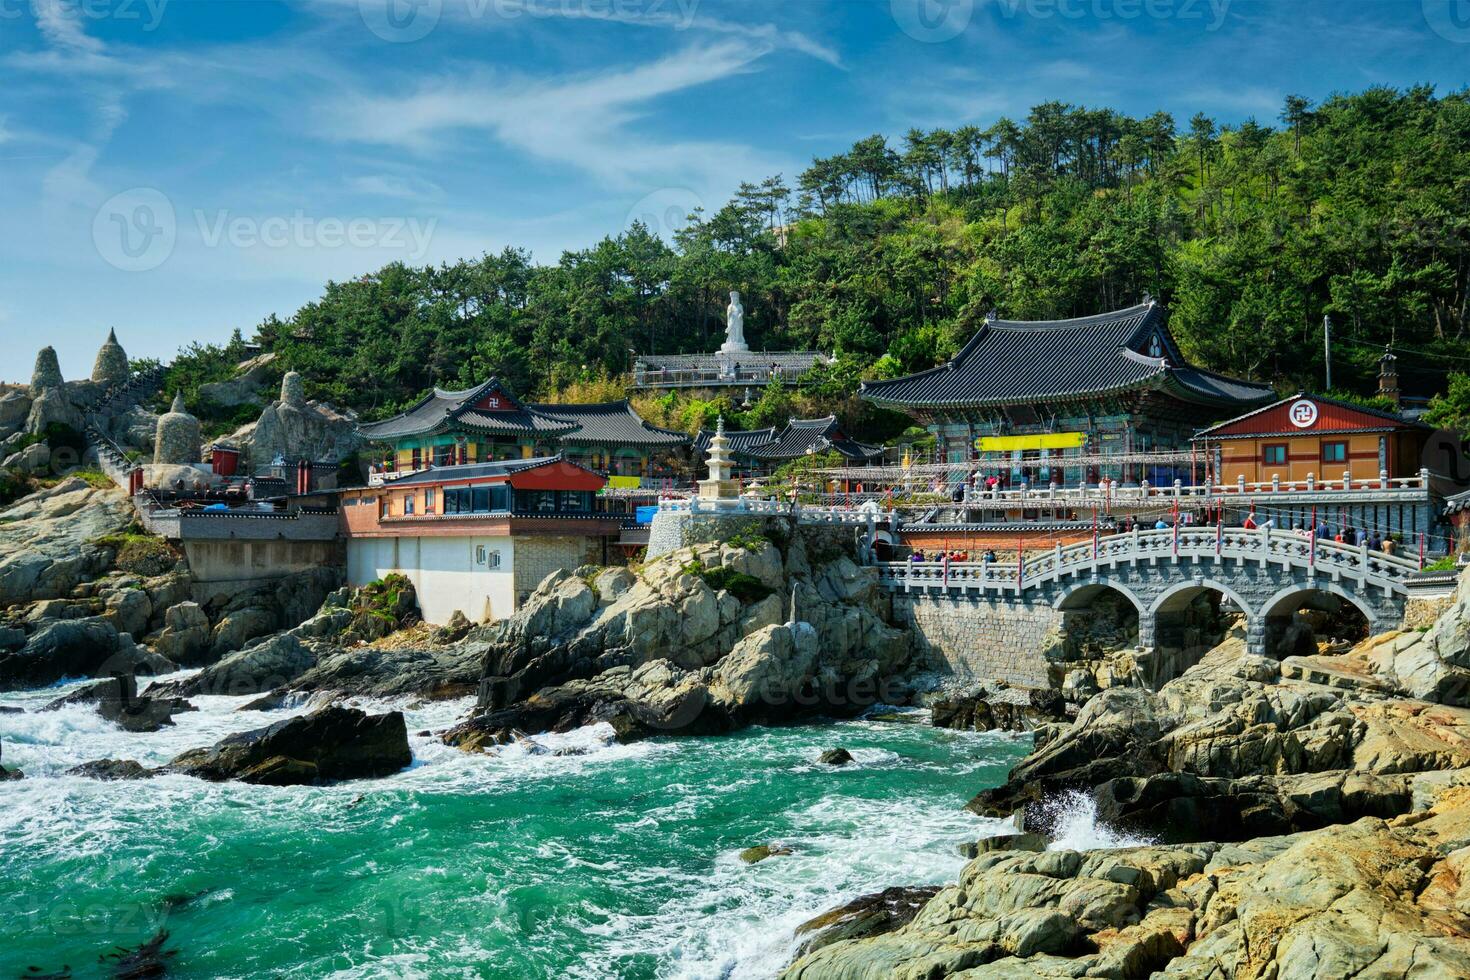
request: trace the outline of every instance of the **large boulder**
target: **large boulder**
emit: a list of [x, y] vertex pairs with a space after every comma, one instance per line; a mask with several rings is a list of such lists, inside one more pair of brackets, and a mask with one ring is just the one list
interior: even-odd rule
[[265, 403], [264, 393], [274, 381], [277, 371], [273, 364], [278, 355], [274, 352], [268, 352], [240, 363], [236, 368], [234, 377], [224, 381], [208, 383], [200, 386], [199, 393], [206, 401], [227, 408], [233, 408], [248, 404], [261, 405]]
[[116, 552], [102, 539], [124, 532], [133, 521], [133, 511], [124, 491], [116, 489], [98, 489], [77, 478], [69, 478], [51, 488], [29, 495], [0, 512], [0, 607], [69, 595], [78, 584], [98, 577], [110, 567]]
[[44, 436], [52, 426], [60, 426], [79, 433], [85, 429], [86, 423], [81, 411], [72, 403], [65, 390], [60, 388], [49, 388], [36, 395], [33, 399], [24, 430], [27, 434]]
[[149, 688], [148, 695], [187, 697], [198, 695], [216, 695], [237, 696], [263, 693], [287, 686], [316, 665], [318, 654], [291, 631], [259, 640], [184, 680], [162, 682]]
[[177, 604], [165, 611], [164, 628], [152, 641], [153, 650], [177, 663], [186, 664], [198, 664], [209, 651], [211, 639], [211, 629], [208, 617], [199, 605], [191, 601]]
[[0, 438], [7, 438], [23, 431], [31, 409], [32, 400], [28, 394], [17, 390], [12, 390], [0, 395]]
[[767, 627], [745, 638], [716, 666], [708, 688], [713, 704], [733, 716], [748, 715], [752, 716], [789, 714], [793, 702], [813, 680], [819, 651], [816, 631], [809, 623]]
[[194, 749], [173, 759], [164, 770], [212, 781], [236, 780], [267, 785], [298, 785], [387, 776], [404, 769], [413, 762], [402, 712], [371, 716], [355, 708], [329, 706], [304, 716], [289, 719], [259, 730], [229, 736], [208, 749]]
[[111, 623], [100, 617], [54, 621], [40, 628], [19, 651], [0, 654], [0, 691], [45, 686], [66, 678], [91, 677], [118, 650], [119, 634]]

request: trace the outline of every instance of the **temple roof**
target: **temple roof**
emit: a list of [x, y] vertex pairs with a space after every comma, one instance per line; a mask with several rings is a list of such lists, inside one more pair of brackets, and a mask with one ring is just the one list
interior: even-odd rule
[[[799, 458], [807, 454], [833, 450], [848, 459], [865, 462], [882, 456], [882, 447], [867, 445], [850, 439], [843, 433], [834, 416], [816, 419], [792, 419], [784, 429], [778, 432], [774, 427], [757, 430], [736, 431], [726, 430], [725, 434], [731, 454], [770, 461], [781, 461]], [[695, 441], [696, 453], [702, 456], [706, 453], [713, 433], [702, 429]]]
[[554, 456], [489, 462], [443, 467], [433, 467], [398, 478], [386, 481], [384, 485], [389, 488], [403, 486], [487, 479], [492, 480], [503, 479], [521, 472], [563, 462], [563, 457], [559, 454]]
[[531, 411], [574, 423], [577, 429], [562, 436], [565, 441], [666, 446], [686, 445], [691, 440], [687, 434], [655, 426], [638, 415], [627, 400], [613, 402], [585, 404], [535, 404], [526, 406]]
[[1088, 317], [1050, 321], [987, 320], [960, 352], [946, 364], [897, 379], [863, 382], [858, 393], [872, 402], [899, 408], [956, 408], [1034, 404], [1039, 400], [1109, 395], [1134, 390], [1159, 389], [1181, 400], [1213, 406], [1246, 408], [1276, 397], [1269, 385], [1237, 380], [1188, 365], [1168, 331], [1164, 310], [1152, 301], [1129, 308]]
[[650, 425], [640, 418], [626, 401], [580, 405], [534, 405], [520, 402], [494, 377], [470, 389], [451, 391], [437, 388], [407, 411], [387, 420], [360, 426], [360, 434], [369, 441], [390, 441], [402, 438], [458, 430], [495, 435], [559, 437], [578, 441], [652, 445], [678, 445], [688, 441], [686, 436]]
[[[1197, 432], [1194, 438], [1212, 440], [1307, 436], [1316, 434], [1389, 432], [1403, 430], [1430, 431], [1430, 426], [1397, 413], [1302, 391], [1293, 395]], [[1300, 402], [1312, 403], [1309, 418], [1294, 421], [1290, 416], [1291, 410]]]

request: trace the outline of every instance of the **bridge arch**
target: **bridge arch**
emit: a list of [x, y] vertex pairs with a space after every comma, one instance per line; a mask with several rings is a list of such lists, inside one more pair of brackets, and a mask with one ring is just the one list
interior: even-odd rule
[[1085, 659], [1098, 656], [1107, 651], [1140, 645], [1152, 646], [1152, 619], [1146, 613], [1146, 605], [1134, 590], [1124, 583], [1105, 579], [1075, 584], [1061, 592], [1052, 606], [1061, 614], [1068, 660]]
[[1064, 588], [1053, 603], [1053, 608], [1062, 612], [1088, 609], [1096, 599], [1109, 591], [1118, 593], [1129, 600], [1141, 617], [1148, 613], [1148, 605], [1126, 584], [1104, 577], [1092, 581], [1076, 583]]
[[1192, 579], [1179, 582], [1169, 587], [1152, 601], [1146, 611], [1150, 615], [1181, 609], [1199, 595], [1212, 591], [1230, 599], [1249, 619], [1254, 615], [1251, 605], [1231, 586], [1212, 578]]
[[[1302, 652], [1316, 653], [1311, 630], [1301, 635], [1293, 631], [1296, 614], [1315, 601], [1316, 606], [1326, 613], [1338, 612], [1344, 607], [1354, 610], [1363, 620], [1364, 636], [1392, 627], [1394, 619], [1376, 607], [1362, 594], [1330, 580], [1318, 580], [1286, 585], [1261, 604], [1258, 618], [1263, 650], [1281, 656]], [[1321, 603], [1325, 597], [1331, 602]]]

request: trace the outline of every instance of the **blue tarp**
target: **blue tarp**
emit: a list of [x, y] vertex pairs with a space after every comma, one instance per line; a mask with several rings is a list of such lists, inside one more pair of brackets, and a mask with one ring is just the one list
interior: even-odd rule
[[649, 524], [658, 510], [658, 505], [647, 505], [635, 507], [635, 517], [638, 524]]

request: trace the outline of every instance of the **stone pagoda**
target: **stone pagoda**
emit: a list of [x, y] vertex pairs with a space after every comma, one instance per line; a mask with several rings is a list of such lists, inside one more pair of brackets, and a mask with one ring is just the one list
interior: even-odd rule
[[731, 479], [733, 464], [730, 454], [728, 440], [725, 435], [723, 416], [719, 416], [714, 436], [710, 440], [707, 458], [708, 478], [698, 482], [700, 501], [723, 501], [732, 506], [740, 501], [737, 483]]

